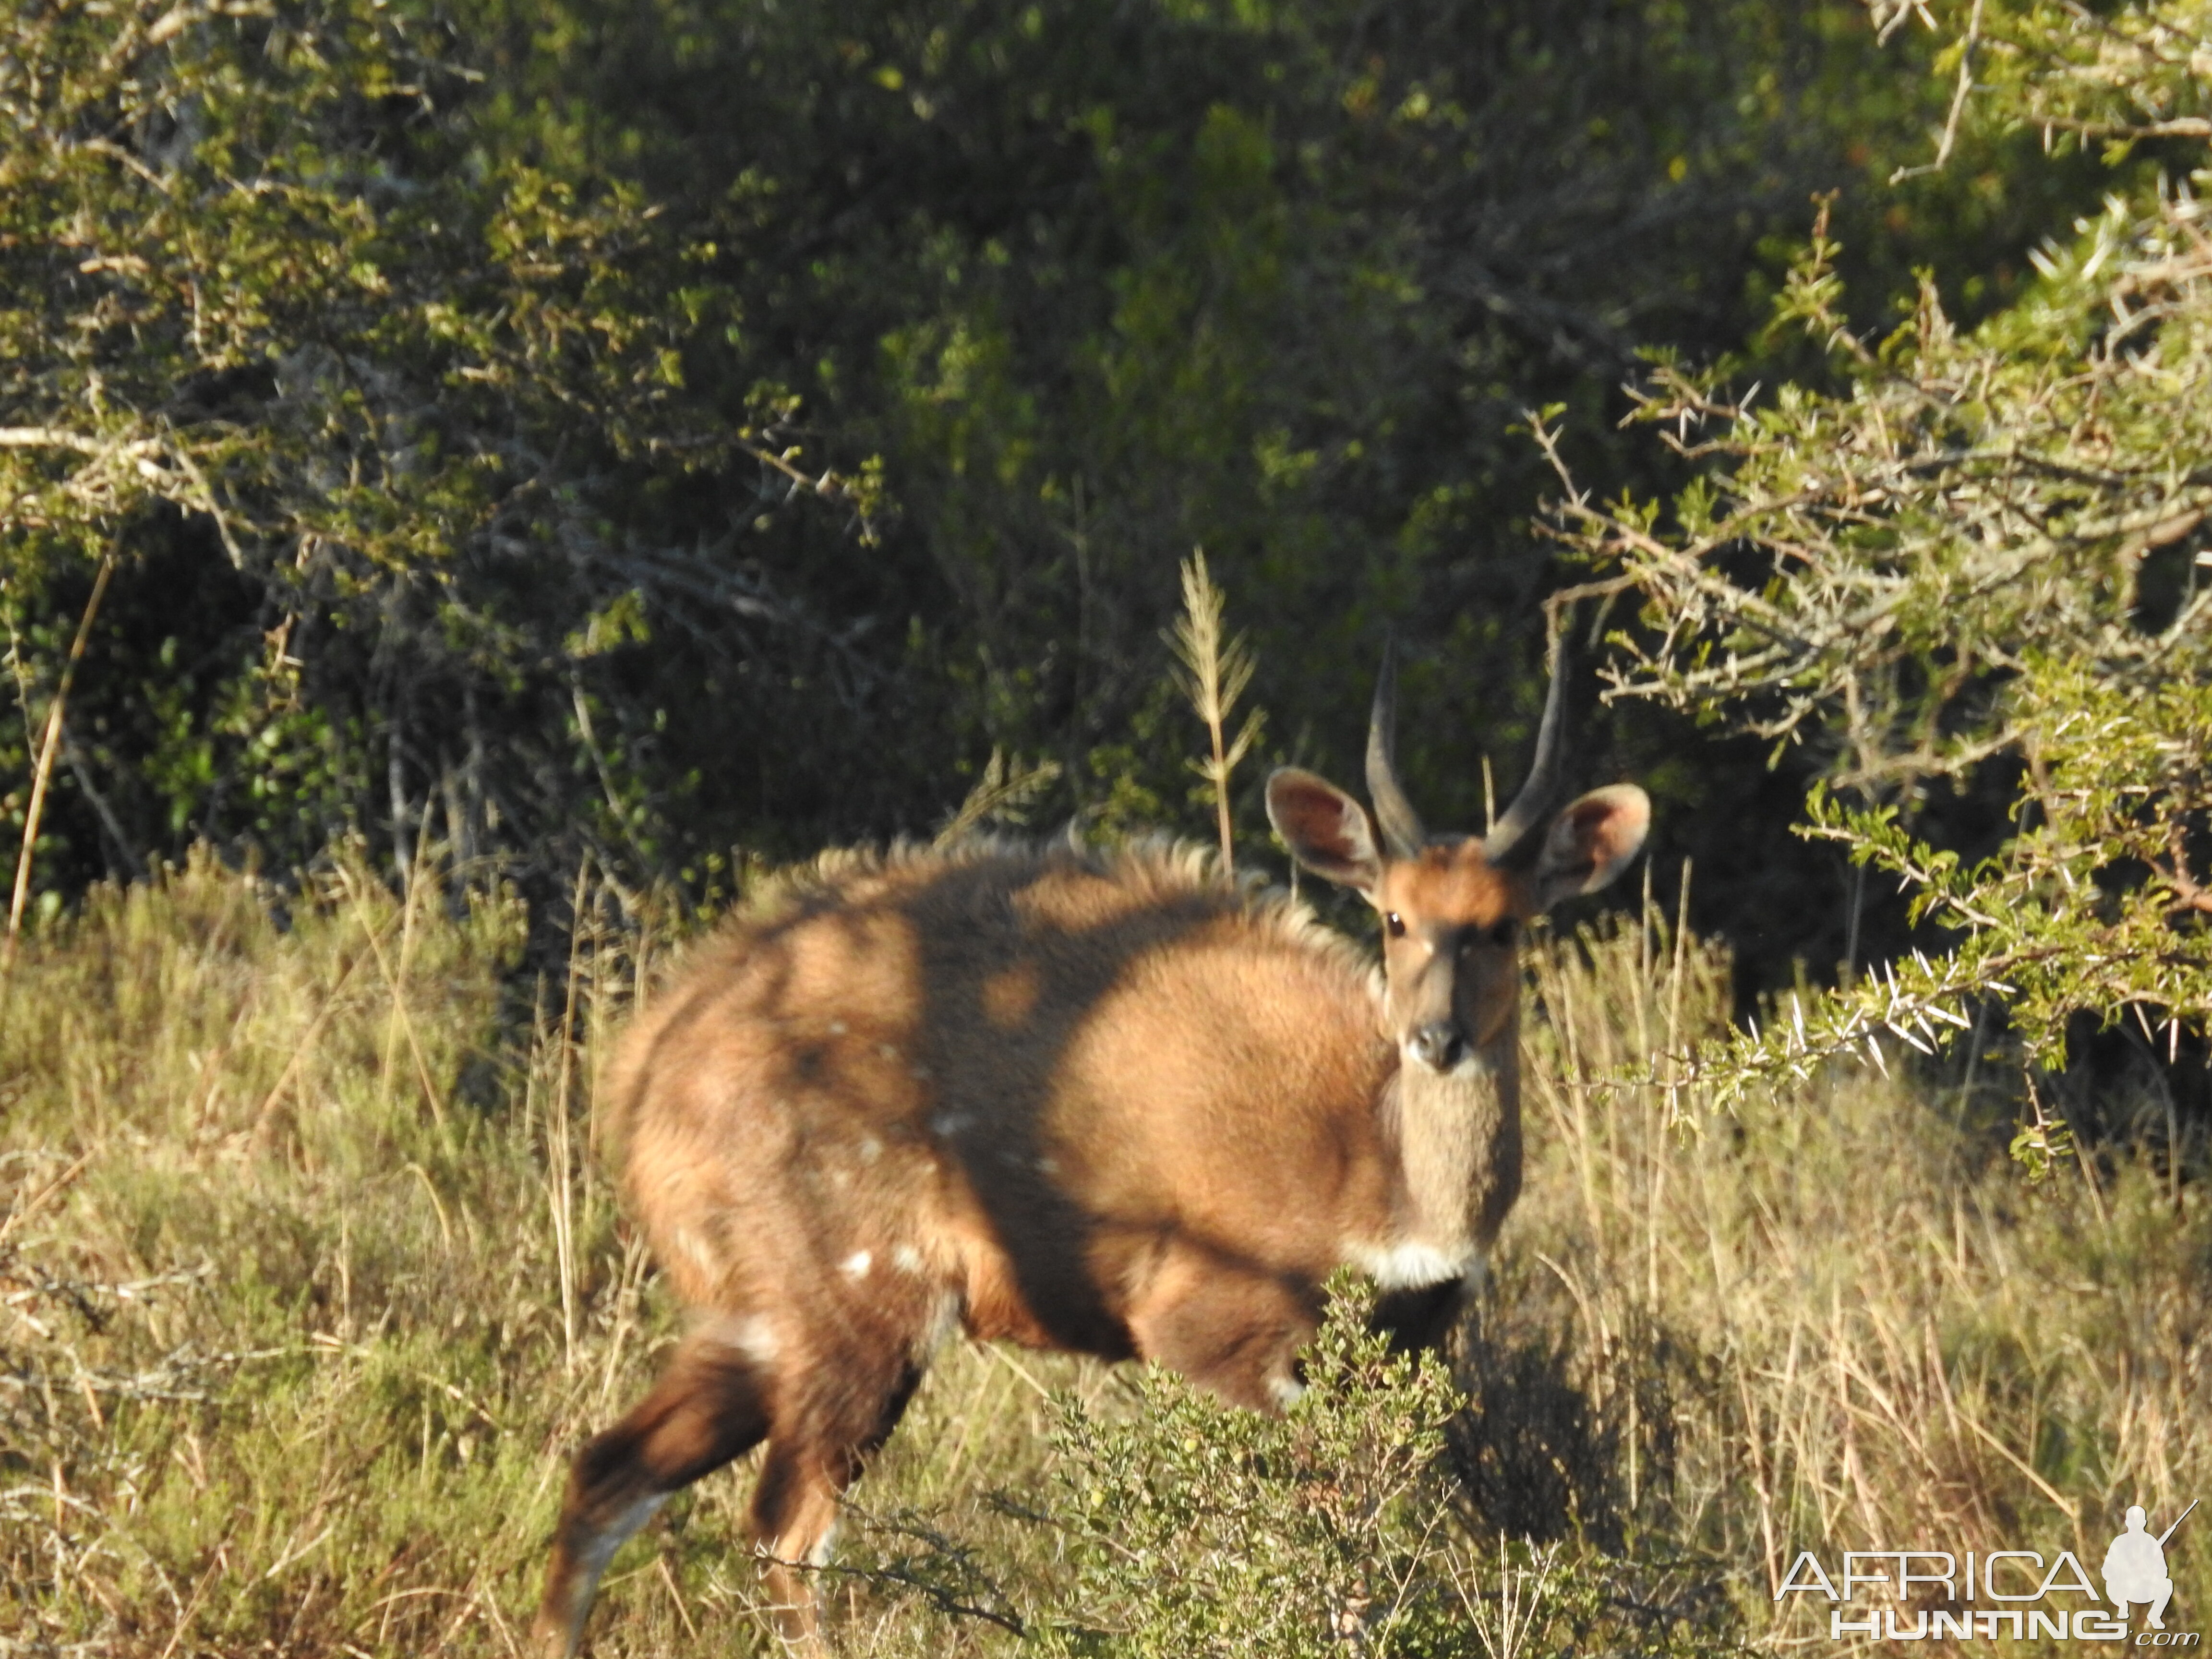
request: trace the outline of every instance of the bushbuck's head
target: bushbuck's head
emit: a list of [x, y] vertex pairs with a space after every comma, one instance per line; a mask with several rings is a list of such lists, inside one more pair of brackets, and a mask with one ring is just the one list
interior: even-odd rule
[[1266, 793], [1270, 819], [1300, 866], [1364, 896], [1382, 916], [1389, 1025], [1407, 1066], [1447, 1074], [1486, 1065], [1512, 1024], [1519, 992], [1518, 945], [1524, 924], [1565, 897], [1601, 889], [1616, 877], [1643, 846], [1650, 813], [1645, 793], [1632, 784], [1596, 789], [1553, 812], [1564, 763], [1561, 711], [1564, 669], [1556, 662], [1531, 772], [1514, 801], [1486, 836], [1427, 833], [1396, 779], [1393, 757], [1395, 672], [1387, 653], [1373, 707], [1366, 761], [1372, 812], [1348, 793], [1308, 771], [1285, 768], [1270, 777]]

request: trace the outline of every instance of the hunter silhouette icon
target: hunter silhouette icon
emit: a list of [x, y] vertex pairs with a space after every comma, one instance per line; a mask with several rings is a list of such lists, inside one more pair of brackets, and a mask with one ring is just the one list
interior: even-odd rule
[[2175, 1522], [2155, 1538], [2148, 1533], [2146, 1512], [2141, 1506], [2130, 1506], [2125, 1512], [2126, 1530], [2112, 1540], [2104, 1558], [2102, 1571], [2107, 1594], [2115, 1607], [2117, 1616], [2124, 1621], [2130, 1616], [2131, 1604], [2141, 1602], [2150, 1607], [2146, 1626], [2152, 1630], [2164, 1630], [2163, 1615], [2174, 1589], [2166, 1569], [2163, 1545], [2197, 1504], [2194, 1499]]

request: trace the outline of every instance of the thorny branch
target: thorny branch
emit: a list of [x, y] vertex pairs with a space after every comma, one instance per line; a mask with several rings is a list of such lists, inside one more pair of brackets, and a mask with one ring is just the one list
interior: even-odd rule
[[[1875, 348], [1850, 326], [1823, 214], [1777, 306], [1777, 325], [1799, 326], [1826, 351], [1840, 393], [1790, 387], [1757, 406], [1715, 373], [1663, 366], [1632, 393], [1633, 415], [1699, 471], [1672, 501], [1595, 501], [1570, 474], [1548, 410], [1528, 425], [1561, 487], [1552, 532], [1608, 586], [1626, 583], [1644, 601], [1639, 627], [1616, 632], [1611, 693], [1711, 713], [1782, 748], [1801, 745], [1821, 780], [1801, 830], [1896, 878], [1917, 921], [1948, 930], [1956, 943], [1943, 954], [1917, 953], [1668, 1066], [1715, 1083], [1723, 1101], [1755, 1082], [1784, 1083], [1845, 1052], [1882, 1064], [1886, 1040], [1932, 1053], [1984, 1007], [2001, 1006], [2031, 1059], [2063, 1058], [2069, 1019], [2082, 1012], [2179, 1030], [2212, 1021], [2212, 897], [2188, 854], [2212, 822], [2212, 587], [2197, 574], [2212, 559], [2212, 227], [2195, 195], [2176, 186], [2109, 200], [2070, 244], [2039, 249], [2033, 301], [1988, 330], [1962, 335], [1925, 282], [1907, 322]], [[2177, 134], [2197, 120], [2187, 78], [2202, 46], [2172, 31], [2155, 6], [2100, 15], [2069, 3], [2001, 15], [1977, 2], [1966, 29], [1940, 167], [1981, 87], [2055, 129]], [[1908, 833], [1899, 818], [1938, 781], [1985, 787], [1999, 759], [2019, 764], [2019, 817], [1999, 854], [1972, 865]], [[1926, 10], [1885, 2], [1874, 9], [1885, 30]]]
[[887, 1517], [871, 1514], [848, 1498], [842, 1505], [843, 1513], [859, 1520], [869, 1538], [888, 1537], [919, 1547], [892, 1558], [854, 1564], [779, 1561], [798, 1571], [841, 1576], [872, 1584], [916, 1592], [939, 1613], [990, 1623], [1020, 1638], [1027, 1632], [1027, 1623], [1008, 1605], [1002, 1589], [981, 1570], [978, 1550], [925, 1523], [916, 1514], [906, 1510]]

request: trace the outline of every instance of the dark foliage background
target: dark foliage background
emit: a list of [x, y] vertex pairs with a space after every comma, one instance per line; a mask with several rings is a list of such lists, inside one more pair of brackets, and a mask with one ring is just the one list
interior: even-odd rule
[[[935, 828], [999, 750], [1061, 768], [1030, 821], [1205, 830], [1184, 762], [1199, 734], [1164, 673], [1177, 562], [1201, 545], [1256, 653], [1268, 753], [1351, 777], [1381, 641], [1405, 651], [1403, 767], [1432, 823], [1479, 819], [1485, 750], [1510, 789], [1540, 699], [1542, 595], [1574, 576], [1535, 530], [1553, 477], [1523, 411], [1560, 404], [1569, 460], [1599, 495], [1677, 483], [1647, 436], [1615, 431], [1642, 355], [1739, 356], [1743, 379], [1823, 373], [1820, 352], [1759, 330], [1824, 191], [1858, 293], [1899, 292], [1931, 264], [1969, 319], [2018, 291], [2025, 248], [2095, 200], [2104, 167], [1969, 131], [1945, 169], [1890, 184], [1928, 154], [1949, 91], [1917, 27], [1881, 45], [1858, 4], [1735, 3], [1079, 4], [424, 0], [186, 4], [24, 6], [0, 62], [0, 544], [23, 734], [0, 739], [6, 821], [21, 837], [37, 732], [100, 562], [115, 571], [72, 691], [35, 876], [52, 900], [179, 856], [196, 839], [282, 870], [351, 833], [403, 871], [425, 836], [556, 895], [586, 851], [627, 884], [726, 889], [732, 861]], [[1668, 714], [1601, 714], [1585, 675], [1586, 779], [1638, 776], [1657, 796], [1661, 893], [1695, 860], [1694, 919], [1736, 939], [1748, 985], [1843, 956], [1857, 904], [1862, 956], [1897, 926], [1834, 852], [1788, 837], [1808, 777]], [[1999, 795], [1954, 803], [1965, 835], [2000, 830]], [[1237, 805], [1248, 843], [1264, 839], [1253, 764]]]

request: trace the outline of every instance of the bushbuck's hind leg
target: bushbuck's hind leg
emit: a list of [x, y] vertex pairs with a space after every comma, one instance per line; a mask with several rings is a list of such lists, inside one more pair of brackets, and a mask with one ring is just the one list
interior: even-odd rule
[[572, 1466], [544, 1595], [534, 1626], [535, 1641], [546, 1659], [566, 1659], [576, 1651], [600, 1575], [618, 1547], [646, 1522], [669, 1495], [750, 1450], [768, 1431], [767, 1382], [742, 1350], [703, 1334], [696, 1334], [681, 1343], [656, 1385], [619, 1423], [585, 1444]]
[[801, 1651], [820, 1652], [819, 1605], [807, 1571], [825, 1565], [838, 1519], [839, 1498], [895, 1429], [923, 1373], [920, 1364], [905, 1360], [886, 1374], [858, 1352], [828, 1358], [799, 1385], [807, 1395], [779, 1415], [751, 1503], [750, 1522], [767, 1595], [781, 1635]]
[[1186, 1250], [1170, 1258], [1132, 1304], [1127, 1321], [1140, 1356], [1179, 1372], [1233, 1403], [1260, 1411], [1279, 1412], [1300, 1392], [1296, 1357], [1319, 1326], [1319, 1299], [1304, 1286], [1257, 1268], [1229, 1266], [1211, 1252]]

